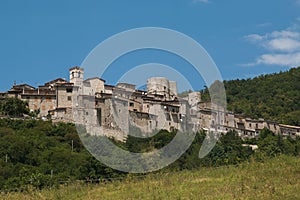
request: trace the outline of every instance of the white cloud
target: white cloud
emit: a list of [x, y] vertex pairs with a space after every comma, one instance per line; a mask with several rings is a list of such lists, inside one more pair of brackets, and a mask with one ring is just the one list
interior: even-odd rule
[[244, 37], [245, 39], [251, 42], [256, 42], [261, 41], [265, 38], [263, 36], [256, 34], [250, 34], [252, 35], [248, 35]]
[[265, 54], [260, 56], [255, 64], [259, 64], [274, 65], [291, 66], [299, 66], [300, 64], [300, 52], [296, 52], [298, 53], [284, 54]]
[[270, 37], [277, 38], [299, 38], [299, 34], [300, 35], [298, 32], [296, 32], [285, 30], [281, 31], [275, 31], [270, 34]]
[[207, 3], [205, 4], [210, 3], [212, 2], [209, 0], [193, 0], [193, 3]]
[[259, 56], [254, 62], [241, 65], [244, 66], [255, 66], [261, 64], [270, 65], [293, 66], [300, 66], [300, 33], [294, 28], [289, 28], [285, 30], [275, 31], [261, 35], [259, 34], [251, 34], [244, 37], [245, 40], [251, 43], [262, 47], [268, 51], [264, 54]]
[[265, 47], [273, 51], [291, 52], [299, 51], [300, 49], [300, 41], [294, 40], [295, 39], [285, 38], [280, 38], [276, 39], [273, 39], [265, 43]]
[[262, 35], [256, 34], [251, 34], [244, 37], [245, 39], [246, 40], [250, 42], [261, 46], [267, 49], [272, 51], [291, 52], [300, 51], [300, 34], [299, 32], [284, 30], [282, 31], [276, 31]]

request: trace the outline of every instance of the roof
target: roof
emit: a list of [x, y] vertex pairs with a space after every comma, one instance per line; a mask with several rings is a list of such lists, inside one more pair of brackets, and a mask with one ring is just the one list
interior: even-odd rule
[[264, 120], [260, 119], [256, 119], [246, 118], [245, 120], [248, 122], [256, 122], [256, 123], [260, 122], [264, 122]]
[[117, 86], [120, 85], [133, 86], [135, 87], [137, 85], [134, 84], [122, 82], [118, 82], [117, 85]]
[[11, 89], [12, 90], [18, 90], [29, 89], [33, 90], [36, 88], [28, 84], [20, 84], [18, 85], [13, 85]]
[[283, 124], [279, 124], [279, 126], [287, 128], [296, 129], [300, 129], [300, 127], [298, 126], [287, 125]]
[[116, 86], [105, 84], [104, 87], [107, 88], [114, 88]]
[[70, 67], [69, 71], [76, 69], [80, 70], [78, 69], [83, 70], [84, 70], [84, 69], [77, 66], [75, 66], [71, 68]]
[[55, 83], [67, 83], [66, 79], [62, 78], [59, 78], [55, 79], [51, 81], [45, 83], [44, 86], [48, 86]]
[[60, 83], [55, 85], [59, 87], [60, 86], [66, 87], [71, 86], [73, 87], [74, 85], [74, 83], [67, 82], [65, 83]]
[[98, 77], [91, 77], [93, 78], [89, 78], [83, 81], [85, 82], [91, 80], [98, 79], [104, 82], [107, 82], [103, 79]]
[[26, 96], [24, 97], [31, 96], [38, 96], [42, 97], [45, 96], [49, 97], [50, 96], [55, 97], [56, 95], [57, 94], [53, 94], [47, 93], [49, 94], [45, 93], [34, 93], [32, 94], [28, 93], [24, 93], [26, 94], [21, 94], [22, 97]]
[[135, 91], [136, 85], [128, 83], [117, 83], [116, 87], [119, 88], [123, 88], [127, 90], [134, 91]]

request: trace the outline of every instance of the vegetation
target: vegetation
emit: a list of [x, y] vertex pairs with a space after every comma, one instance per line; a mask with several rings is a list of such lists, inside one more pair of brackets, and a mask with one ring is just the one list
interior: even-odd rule
[[[178, 160], [159, 172], [143, 176], [141, 181], [138, 176], [117, 171], [105, 166], [90, 155], [81, 143], [74, 125], [62, 123], [54, 124], [50, 121], [31, 120], [16, 120], [5, 118], [0, 120], [0, 191], [23, 190], [22, 194], [9, 193], [3, 198], [20, 199], [42, 198], [59, 199], [69, 199], [73, 198], [86, 199], [106, 198], [110, 199], [149, 198], [160, 199], [164, 198], [175, 199], [197, 199], [201, 197], [209, 199], [257, 198], [268, 199], [295, 199], [299, 198], [296, 188], [299, 188], [299, 175], [300, 138], [284, 138], [266, 129], [263, 130], [258, 138], [246, 140], [242, 140], [233, 132], [223, 135], [209, 154], [203, 159], [198, 158], [199, 151], [206, 135], [204, 132], [197, 133], [192, 145]], [[226, 89], [228, 101], [228, 108], [237, 113], [242, 113], [255, 118], [273, 119], [279, 122], [296, 125], [300, 125], [300, 95], [299, 91], [300, 67], [289, 71], [271, 75], [265, 75], [252, 79], [228, 81], [224, 82]], [[162, 131], [150, 138], [142, 139], [129, 136], [126, 143], [114, 142], [123, 149], [133, 152], [147, 152], [163, 147], [173, 139], [177, 132]], [[14, 98], [0, 99], [0, 114], [12, 117], [21, 117], [25, 114], [37, 115], [38, 111], [30, 113], [27, 107], [27, 103]], [[203, 100], [209, 100], [208, 88], [205, 88], [202, 92]], [[254, 151], [249, 147], [242, 144], [258, 145], [258, 150]], [[100, 182], [104, 179], [106, 183], [100, 183], [100, 187], [96, 185], [89, 185], [90, 182]], [[86, 136], [87, 139], [95, 140], [95, 136]], [[210, 87], [214, 86], [221, 84], [217, 82]], [[66, 183], [71, 185], [65, 188]], [[79, 180], [81, 184], [76, 184]]]
[[62, 123], [54, 125], [50, 122], [31, 120], [20, 120], [0, 119], [0, 190], [4, 190], [14, 188], [23, 188], [29, 185], [38, 189], [51, 186], [58, 184], [62, 181], [71, 181], [79, 179], [84, 180], [91, 178], [101, 178], [114, 177], [116, 174], [121, 177], [121, 173], [108, 169], [103, 165], [95, 160], [85, 149], [82, 145], [75, 128], [73, 124], [66, 124]]
[[[226, 90], [228, 109], [235, 113], [244, 114], [247, 116], [255, 118], [262, 118], [276, 121], [276, 122], [294, 125], [300, 125], [300, 67], [290, 69], [289, 71], [259, 76], [252, 79], [241, 79], [226, 81], [223, 82]], [[206, 87], [202, 92], [203, 101], [209, 101], [209, 93]], [[209, 88], [212, 90], [219, 84], [214, 84]]]
[[[0, 190], [5, 191], [9, 191], [15, 188], [22, 188], [27, 191], [30, 188], [41, 189], [59, 185], [64, 182], [73, 182], [76, 180], [88, 181], [93, 180], [117, 178], [124, 178], [126, 174], [112, 169], [105, 166], [93, 158], [84, 148], [79, 138], [74, 125], [61, 123], [57, 124], [53, 124], [49, 122], [34, 120], [22, 120], [0, 119]], [[198, 133], [191, 147], [174, 163], [162, 170], [167, 173], [171, 171], [190, 169], [198, 169], [202, 167], [210, 167], [236, 164], [253, 159], [260, 161], [283, 154], [296, 156], [300, 154], [300, 138], [292, 139], [291, 138], [285, 139], [265, 129], [259, 138], [251, 140], [245, 142], [259, 145], [259, 150], [254, 153], [250, 147], [242, 147], [243, 141], [233, 132], [223, 135], [209, 155], [202, 159], [197, 158], [202, 143], [205, 137], [205, 132]], [[161, 131], [152, 138], [140, 139], [129, 137], [127, 143], [118, 143], [122, 148], [135, 152], [145, 152], [160, 148], [168, 143], [175, 136], [175, 132], [170, 133], [166, 131]]]
[[251, 161], [242, 163], [238, 166], [227, 166], [216, 168], [202, 168], [195, 170], [188, 170], [177, 172], [151, 174], [141, 178], [137, 177], [127, 176], [124, 180], [109, 182], [105, 182], [97, 184], [90, 184], [74, 183], [68, 186], [63, 185], [58, 188], [47, 189], [40, 191], [32, 191], [20, 193], [14, 193], [2, 194], [0, 199], [22, 199], [26, 200], [41, 199], [110, 199], [205, 199], [263, 199], [267, 200], [280, 199], [300, 199], [299, 191], [300, 185], [299, 181], [300, 177], [299, 167], [300, 161], [300, 157], [280, 156], [275, 158], [266, 160], [262, 162]]
[[0, 101], [0, 114], [12, 117], [23, 117], [23, 114], [29, 114], [28, 103], [28, 102], [20, 100], [21, 99], [13, 98], [5, 98], [1, 100]]

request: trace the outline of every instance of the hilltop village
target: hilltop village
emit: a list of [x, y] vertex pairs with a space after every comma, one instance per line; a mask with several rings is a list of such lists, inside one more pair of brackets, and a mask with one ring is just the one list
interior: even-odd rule
[[27, 101], [30, 111], [38, 111], [38, 117], [45, 119], [49, 118], [54, 122], [67, 122], [86, 125], [88, 127], [87, 132], [93, 135], [105, 135], [114, 137], [119, 140], [126, 139], [128, 132], [134, 130], [138, 130], [143, 134], [149, 134], [155, 130], [165, 129], [169, 131], [178, 130], [183, 132], [192, 131], [198, 131], [202, 130], [223, 133], [233, 130], [237, 132], [240, 137], [257, 137], [263, 128], [267, 128], [277, 134], [281, 134], [285, 136], [300, 136], [300, 127], [281, 124], [275, 122], [262, 119], [252, 119], [230, 112], [221, 106], [206, 102], [202, 102], [200, 92], [190, 92], [187, 97], [182, 98], [178, 96], [176, 82], [162, 77], [154, 77], [147, 80], [147, 90], [138, 90], [135, 85], [128, 83], [118, 83], [116, 86], [105, 84], [105, 80], [97, 77], [84, 80], [84, 69], [76, 66], [69, 70], [70, 79], [68, 81], [62, 78], [55, 79], [36, 88], [27, 84], [14, 84], [10, 90], [0, 94], [0, 98], [12, 97]]

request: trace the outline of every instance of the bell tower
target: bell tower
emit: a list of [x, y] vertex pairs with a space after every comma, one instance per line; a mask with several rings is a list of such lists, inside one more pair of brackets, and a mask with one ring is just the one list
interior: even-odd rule
[[70, 72], [70, 82], [75, 84], [74, 85], [74, 86], [78, 86], [82, 85], [84, 77], [84, 69], [77, 66], [74, 67], [69, 70]]

